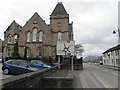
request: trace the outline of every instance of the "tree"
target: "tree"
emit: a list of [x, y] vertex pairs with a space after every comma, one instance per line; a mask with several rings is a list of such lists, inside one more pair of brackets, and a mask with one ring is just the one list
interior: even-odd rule
[[85, 51], [82, 45], [80, 44], [76, 44], [75, 46], [75, 50], [76, 56], [82, 56], [82, 53]]
[[16, 44], [15, 42], [12, 55], [12, 58], [19, 58], [20, 57], [18, 49], [18, 42], [16, 40]]

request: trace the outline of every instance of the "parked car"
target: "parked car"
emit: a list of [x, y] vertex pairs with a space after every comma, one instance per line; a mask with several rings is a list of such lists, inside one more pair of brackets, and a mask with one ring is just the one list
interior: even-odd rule
[[103, 63], [104, 62], [100, 61], [100, 65], [103, 65]]
[[39, 69], [50, 68], [51, 66], [46, 64], [46, 63], [41, 62], [43, 61], [37, 60], [31, 60], [29, 63], [30, 66], [35, 67]]
[[31, 72], [37, 71], [39, 69], [31, 67], [25, 60], [20, 60], [12, 59], [14, 60], [10, 60], [3, 63], [3, 65], [2, 70], [4, 74], [21, 74]]

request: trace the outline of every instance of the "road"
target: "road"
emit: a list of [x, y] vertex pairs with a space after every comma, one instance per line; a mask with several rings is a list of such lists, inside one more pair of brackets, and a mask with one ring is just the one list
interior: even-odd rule
[[85, 63], [84, 65], [83, 63], [84, 69], [81, 71], [73, 71], [74, 73], [74, 83], [73, 87], [76, 88], [118, 88], [118, 76], [120, 77], [118, 74], [118, 72], [119, 71], [110, 69], [100, 66], [101, 65], [89, 64]]

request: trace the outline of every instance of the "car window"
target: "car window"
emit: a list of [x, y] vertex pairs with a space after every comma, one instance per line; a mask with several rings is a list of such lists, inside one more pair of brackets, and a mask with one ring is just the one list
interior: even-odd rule
[[38, 60], [32, 60], [31, 63], [36, 64], [43, 64], [43, 62]]
[[9, 60], [10, 61], [6, 61], [6, 63], [12, 64], [13, 61]]
[[19, 66], [25, 67], [29, 65], [24, 61], [19, 61]]
[[18, 61], [12, 61], [11, 64], [18, 65], [19, 65]]

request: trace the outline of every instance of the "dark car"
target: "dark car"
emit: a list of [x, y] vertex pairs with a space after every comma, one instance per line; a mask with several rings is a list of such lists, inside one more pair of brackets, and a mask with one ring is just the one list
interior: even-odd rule
[[103, 65], [103, 63], [104, 62], [100, 61], [100, 65]]
[[39, 60], [31, 60], [29, 63], [30, 66], [35, 67], [39, 69], [50, 68], [51, 66], [46, 64]]
[[18, 74], [16, 75], [21, 74], [31, 72], [37, 71], [39, 69], [31, 67], [30, 66], [25, 60], [10, 60], [3, 63], [3, 65], [2, 70], [4, 74]]

